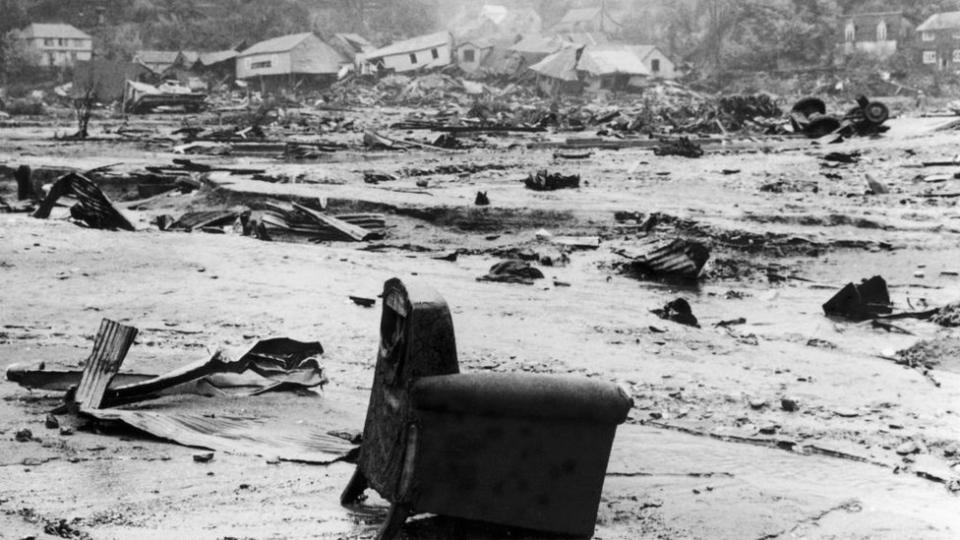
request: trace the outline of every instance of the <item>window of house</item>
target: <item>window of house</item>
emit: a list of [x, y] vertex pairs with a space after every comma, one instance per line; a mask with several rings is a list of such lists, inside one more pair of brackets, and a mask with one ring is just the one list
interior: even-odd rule
[[410, 53], [409, 55], [410, 63], [412, 64], [416, 64], [417, 62], [417, 58], [415, 53]]
[[62, 47], [62, 46], [66, 46], [66, 41], [68, 40], [66, 40], [62, 38], [58, 39], [58, 45]]
[[876, 41], [887, 41], [887, 26], [885, 21], [880, 21], [877, 26], [876, 31]]
[[923, 51], [922, 60], [923, 64], [937, 64], [937, 56], [936, 51]]
[[952, 36], [954, 40], [960, 40], [960, 31], [956, 31], [958, 32], [954, 32]]
[[71, 51], [70, 53], [70, 57], [71, 61], [75, 62], [77, 59], [77, 52], [75, 51]]
[[463, 52], [463, 58], [464, 62], [466, 62], [471, 63], [475, 61], [475, 51], [472, 49], [465, 49]]
[[264, 69], [272, 67], [272, 60], [264, 60], [262, 61], [251, 62], [250, 69]]
[[438, 50], [434, 48], [434, 49], [431, 50], [431, 54], [433, 59], [437, 59], [439, 58], [439, 54]]
[[651, 64], [651, 71], [654, 73], [659, 73], [660, 71], [661, 64], [660, 63], [660, 59], [652, 59]]
[[921, 40], [927, 42], [934, 41], [935, 39], [935, 34], [931, 32], [921, 32]]
[[855, 24], [851, 21], [847, 23], [844, 32], [846, 42], [851, 42], [855, 41], [856, 29]]
[[54, 40], [51, 38], [46, 38], [48, 39], [44, 39], [44, 45], [49, 46], [53, 46], [54, 44]]

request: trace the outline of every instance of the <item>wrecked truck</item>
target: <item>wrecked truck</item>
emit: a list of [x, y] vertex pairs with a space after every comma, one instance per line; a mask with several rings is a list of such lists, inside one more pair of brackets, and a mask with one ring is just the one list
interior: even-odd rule
[[790, 117], [791, 123], [795, 132], [804, 134], [810, 138], [817, 138], [836, 133], [843, 136], [860, 135], [871, 135], [887, 131], [890, 126], [883, 125], [890, 116], [889, 108], [883, 103], [878, 101], [872, 101], [864, 95], [857, 98], [857, 105], [851, 108], [842, 116], [827, 113], [827, 105], [822, 99], [814, 97], [807, 97], [797, 101], [791, 110]]

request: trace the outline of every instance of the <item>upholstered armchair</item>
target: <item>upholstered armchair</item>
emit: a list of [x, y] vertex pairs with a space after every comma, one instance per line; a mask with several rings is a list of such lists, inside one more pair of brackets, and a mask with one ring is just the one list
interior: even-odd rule
[[592, 536], [607, 464], [617, 425], [624, 421], [633, 402], [616, 385], [579, 377], [514, 374], [459, 374], [452, 320], [444, 299], [428, 286], [391, 279], [385, 283], [378, 355], [357, 469], [340, 500], [345, 505], [356, 503], [366, 488], [371, 487], [393, 505], [377, 537], [382, 540], [394, 539], [409, 514], [425, 512], [575, 536]]

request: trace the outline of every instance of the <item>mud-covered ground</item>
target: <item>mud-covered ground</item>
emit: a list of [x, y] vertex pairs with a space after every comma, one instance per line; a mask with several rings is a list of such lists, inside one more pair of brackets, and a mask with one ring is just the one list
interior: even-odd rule
[[[136, 208], [144, 230], [134, 233], [84, 229], [65, 219], [65, 209], [48, 221], [21, 214], [0, 214], [0, 370], [18, 362], [75, 368], [86, 356], [101, 318], [115, 319], [142, 329], [123, 369], [159, 373], [205, 357], [218, 345], [236, 349], [263, 337], [284, 336], [322, 342], [329, 385], [315, 395], [281, 394], [236, 398], [185, 396], [160, 400], [159, 409], [262, 418], [288, 430], [360, 430], [377, 347], [379, 311], [353, 305], [347, 295], [375, 297], [388, 277], [426, 280], [444, 296], [452, 310], [462, 370], [580, 374], [618, 382], [631, 393], [636, 405], [616, 437], [594, 538], [960, 538], [960, 500], [952, 491], [960, 474], [960, 364], [954, 356], [958, 330], [908, 318], [884, 326], [826, 318], [820, 306], [843, 284], [876, 275], [885, 276], [897, 311], [920, 311], [960, 300], [960, 202], [956, 167], [917, 167], [924, 161], [953, 160], [959, 135], [932, 130], [945, 119], [900, 118], [884, 137], [820, 146], [801, 139], [741, 139], [708, 147], [704, 158], [655, 157], [649, 149], [600, 150], [587, 160], [558, 160], [550, 149], [527, 149], [532, 137], [488, 137], [479, 148], [453, 152], [348, 150], [308, 164], [261, 158], [193, 157], [204, 162], [259, 167], [291, 182], [271, 183], [214, 173], [202, 190], [155, 199]], [[44, 419], [61, 397], [1, 382], [0, 392], [0, 538], [370, 538], [386, 513], [385, 503], [372, 496], [361, 509], [340, 509], [337, 498], [353, 467], [305, 465], [219, 452], [211, 463], [194, 462], [196, 451], [133, 433], [79, 429], [69, 436], [44, 427]], [[385, 212], [389, 233], [385, 240], [362, 244], [283, 244], [229, 234], [161, 232], [148, 226], [155, 215], [235, 205], [271, 197], [324, 198], [330, 210]], [[117, 162], [128, 168], [171, 163], [170, 143], [100, 140], [81, 143], [52, 142], [54, 127], [40, 123], [0, 130], [0, 165], [88, 169]], [[614, 219], [616, 212], [659, 213], [654, 233], [702, 240], [713, 248], [704, 278], [697, 284], [657, 283], [622, 274], [617, 251], [638, 241], [637, 222]], [[409, 524], [406, 538], [486, 538], [504, 536], [475, 524], [428, 517]], [[534, 261], [547, 275], [533, 286], [476, 281], [495, 262], [517, 255]], [[522, 177], [539, 168], [582, 174], [582, 188], [540, 194], [523, 189]], [[700, 329], [663, 321], [649, 311], [679, 296], [690, 301]], [[934, 368], [926, 372], [897, 364], [898, 352], [925, 339], [935, 342], [919, 350]], [[598, 249], [567, 249], [550, 238], [600, 235]], [[860, 162], [833, 167], [823, 154], [860, 151]], [[367, 170], [394, 173], [399, 179], [371, 186], [362, 180]], [[444, 174], [443, 166], [499, 166], [468, 174]], [[867, 195], [867, 173], [890, 188], [888, 194]], [[156, 132], [172, 129], [177, 122], [162, 118], [145, 123]], [[474, 207], [475, 192], [486, 191], [492, 206]], [[0, 195], [10, 200], [16, 185], [4, 177]], [[36, 439], [16, 443], [15, 432], [29, 427]], [[434, 259], [456, 249], [456, 262]], [[782, 408], [784, 397], [798, 405], [795, 411]]]

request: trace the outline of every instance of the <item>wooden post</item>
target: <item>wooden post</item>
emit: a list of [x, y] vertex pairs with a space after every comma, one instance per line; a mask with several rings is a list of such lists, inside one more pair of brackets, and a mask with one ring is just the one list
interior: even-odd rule
[[35, 198], [35, 194], [31, 182], [31, 168], [27, 165], [22, 165], [15, 171], [14, 176], [17, 182], [18, 200], [25, 200]]

